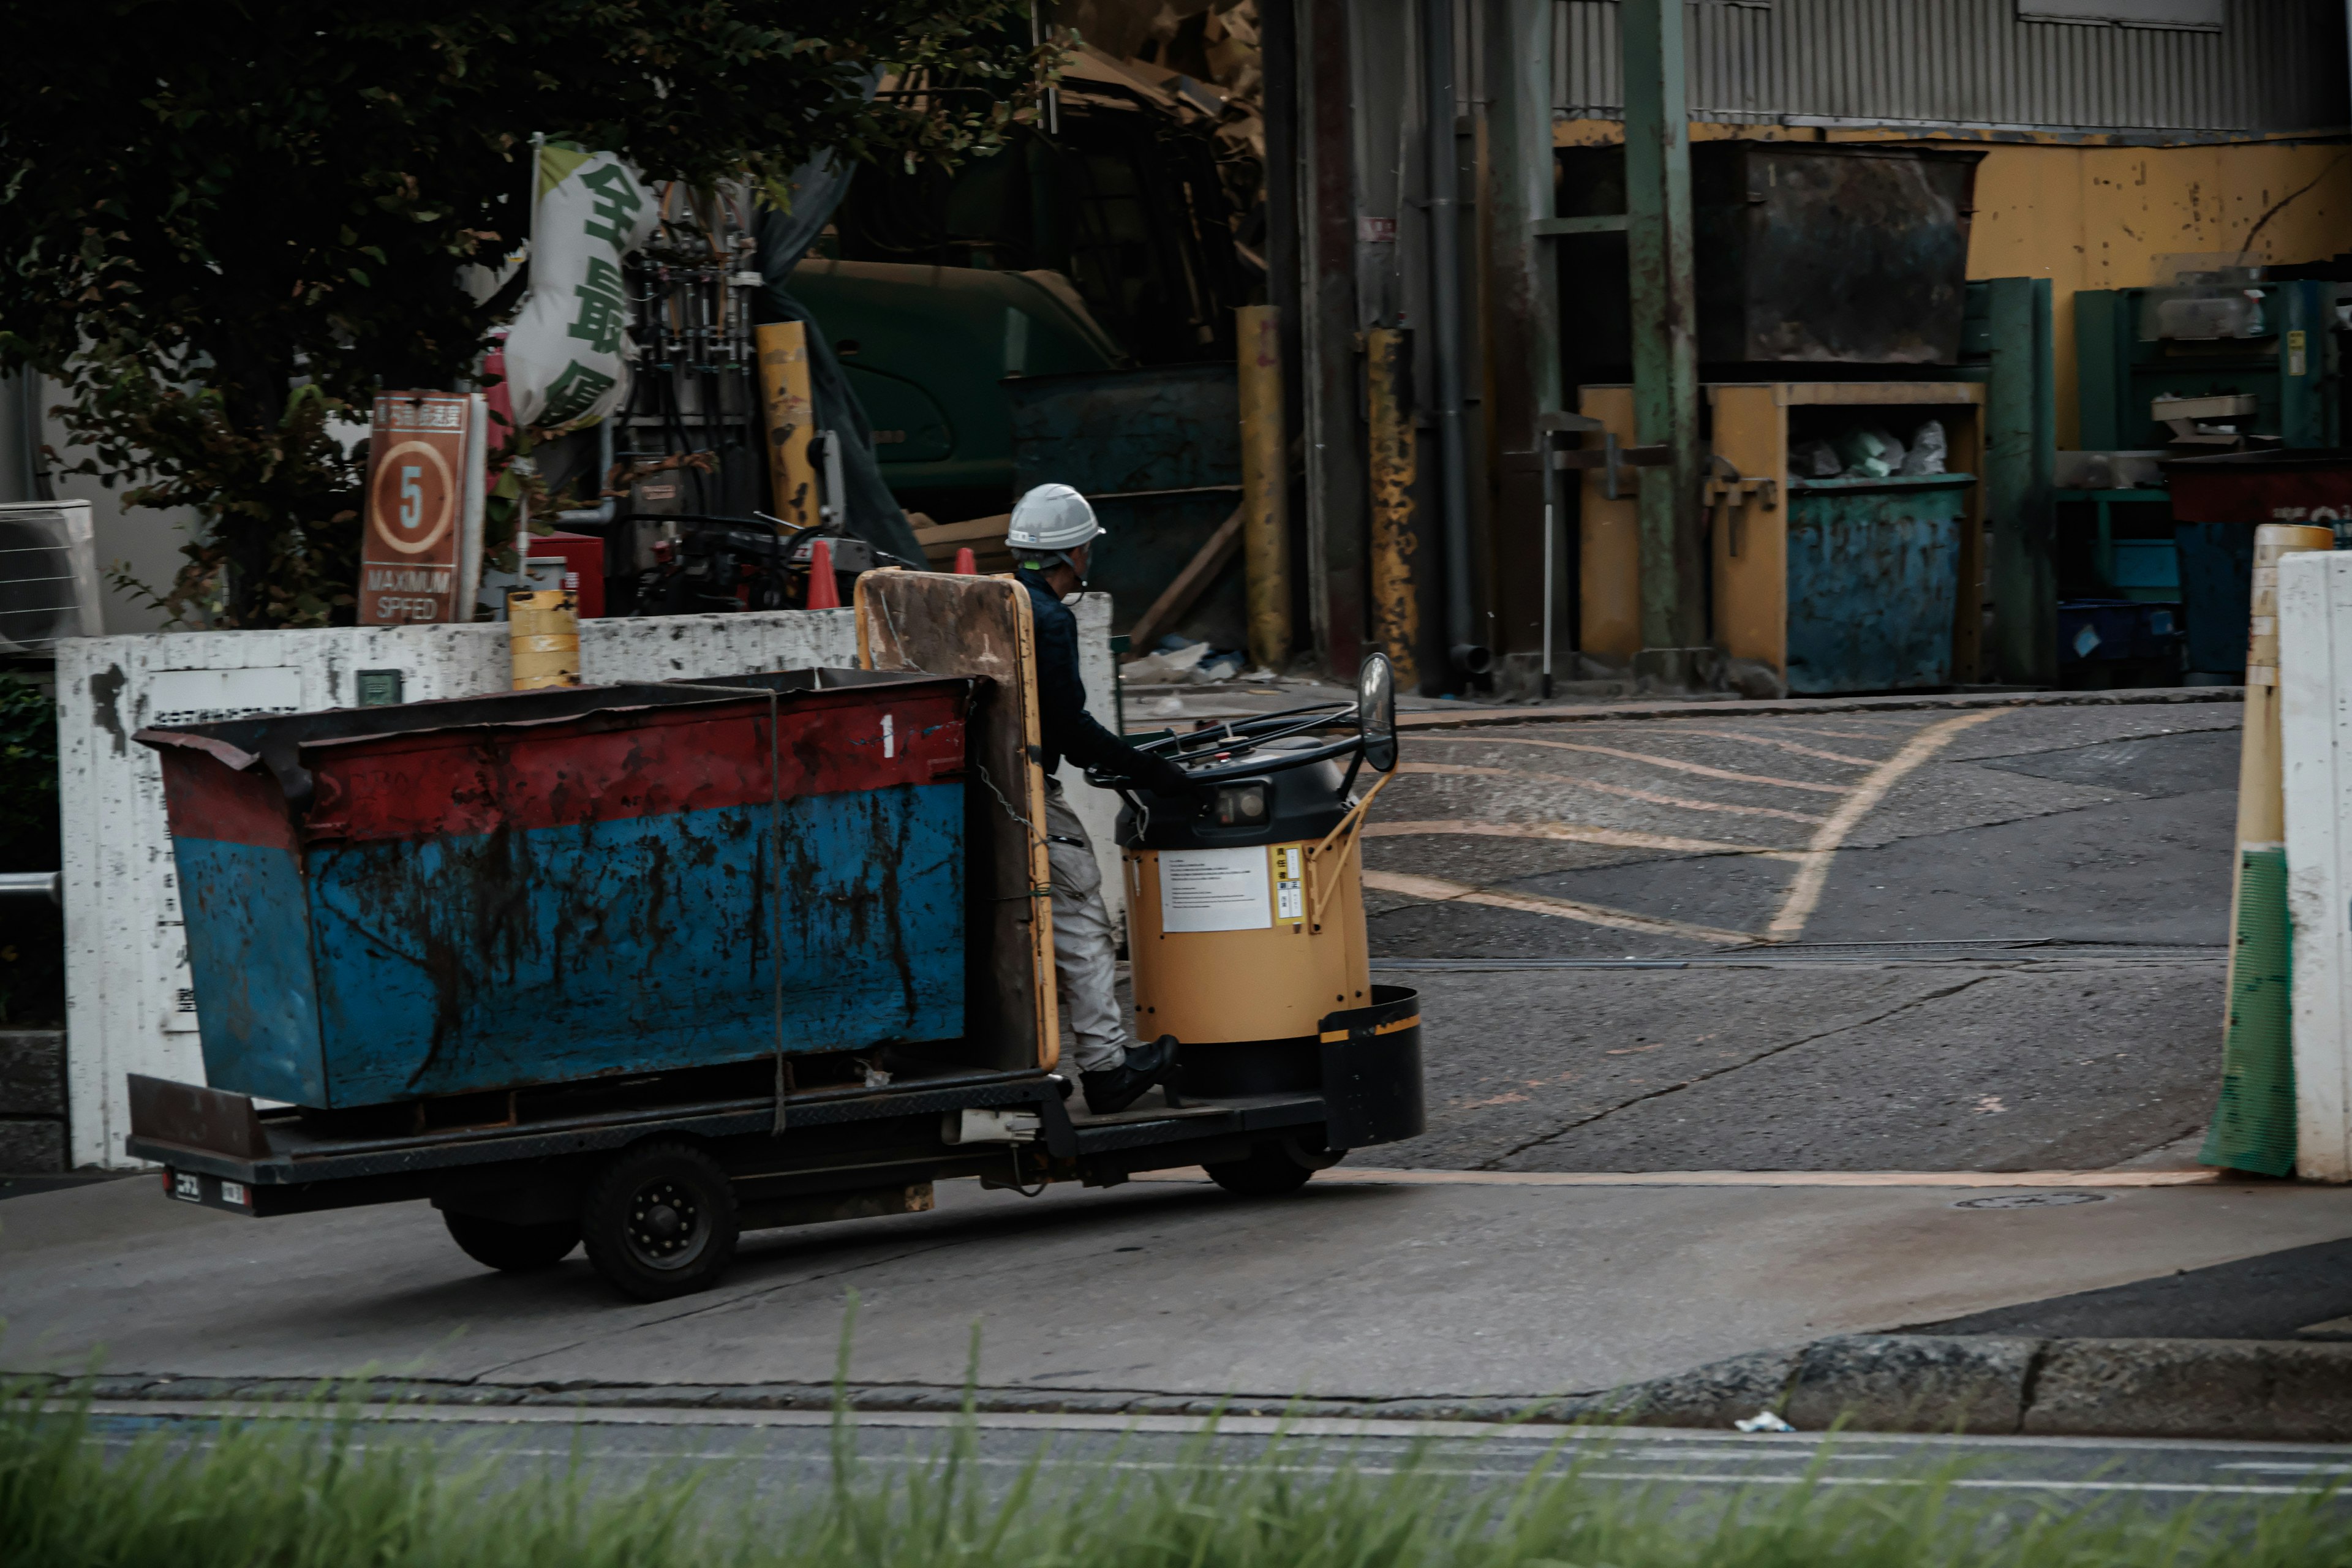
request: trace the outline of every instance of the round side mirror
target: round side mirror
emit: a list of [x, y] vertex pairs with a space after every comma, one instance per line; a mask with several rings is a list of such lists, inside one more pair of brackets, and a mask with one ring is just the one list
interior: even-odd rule
[[1368, 656], [1360, 668], [1357, 689], [1357, 719], [1363, 757], [1369, 765], [1381, 773], [1392, 771], [1398, 762], [1395, 709], [1395, 686], [1392, 668], [1386, 655], [1376, 652]]

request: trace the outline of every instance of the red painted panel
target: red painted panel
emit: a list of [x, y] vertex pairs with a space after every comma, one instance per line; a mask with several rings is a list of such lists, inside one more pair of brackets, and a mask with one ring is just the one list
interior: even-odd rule
[[597, 537], [561, 531], [530, 537], [529, 549], [532, 558], [561, 558], [567, 565], [562, 587], [577, 595], [577, 615], [582, 618], [600, 618], [605, 615], [604, 588], [604, 542]]
[[2352, 458], [2340, 453], [2289, 450], [2255, 456], [2173, 461], [2164, 465], [2171, 497], [2172, 516], [2176, 521], [2226, 523], [2322, 523], [2352, 518]]
[[[307, 829], [310, 836], [369, 840], [551, 827], [765, 803], [771, 796], [770, 708], [763, 699], [714, 707], [646, 710], [546, 723], [414, 735], [394, 735], [307, 748], [304, 758], [318, 781]], [[911, 692], [848, 689], [783, 696], [775, 756], [783, 797], [870, 790], [961, 776], [965, 752], [960, 693], [938, 689]]]
[[158, 748], [164, 783], [168, 826], [173, 837], [213, 840], [293, 851], [295, 845], [291, 816], [277, 781], [263, 765], [236, 771], [205, 752], [178, 747]]

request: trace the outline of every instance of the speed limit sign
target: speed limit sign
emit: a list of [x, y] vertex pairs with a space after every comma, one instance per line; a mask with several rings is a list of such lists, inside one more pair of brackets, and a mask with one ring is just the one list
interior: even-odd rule
[[413, 392], [383, 395], [374, 400], [358, 620], [364, 625], [436, 623], [457, 618], [458, 547], [462, 534], [471, 404], [465, 395]]

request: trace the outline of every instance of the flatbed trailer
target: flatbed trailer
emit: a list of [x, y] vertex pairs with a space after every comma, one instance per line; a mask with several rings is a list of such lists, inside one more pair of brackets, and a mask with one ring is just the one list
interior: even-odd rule
[[[1229, 1191], [1266, 1197], [1295, 1190], [1350, 1150], [1420, 1130], [1418, 993], [1381, 986], [1373, 1006], [1329, 1016], [1321, 1043], [1327, 1078], [1322, 1090], [1205, 1098], [1189, 1096], [1099, 1117], [1073, 1107], [1070, 1080], [1059, 1072], [909, 1071], [793, 1092], [746, 1092], [745, 1075], [694, 1070], [479, 1098], [441, 1114], [501, 1113], [497, 1121], [400, 1129], [289, 1107], [266, 1109], [241, 1094], [134, 1075], [128, 1153], [158, 1163], [165, 1196], [255, 1218], [426, 1199], [443, 1212], [459, 1246], [490, 1267], [526, 1268], [556, 1262], [583, 1238], [602, 1270], [630, 1293], [658, 1297], [705, 1285], [725, 1268], [739, 1232], [928, 1210], [936, 1182], [963, 1178], [1032, 1194], [1057, 1182], [1108, 1188], [1143, 1172], [1200, 1166]], [[704, 1250], [683, 1269], [631, 1269], [663, 1242], [624, 1205], [601, 1215], [593, 1195], [600, 1185], [642, 1189], [648, 1158], [708, 1168], [689, 1194]]]

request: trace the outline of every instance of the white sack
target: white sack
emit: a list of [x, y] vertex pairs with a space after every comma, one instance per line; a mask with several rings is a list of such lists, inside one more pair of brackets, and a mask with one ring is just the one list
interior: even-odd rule
[[644, 244], [656, 224], [656, 207], [636, 175], [616, 156], [551, 142], [539, 150], [538, 201], [531, 239], [529, 295], [505, 342], [505, 364], [514, 416], [520, 426], [554, 427], [593, 422], [617, 410], [627, 394], [628, 311], [622, 261]]

